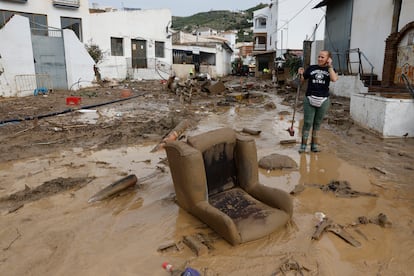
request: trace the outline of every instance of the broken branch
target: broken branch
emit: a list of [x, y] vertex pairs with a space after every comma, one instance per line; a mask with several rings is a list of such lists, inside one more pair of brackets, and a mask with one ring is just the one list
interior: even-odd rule
[[192, 125], [191, 124], [189, 120], [183, 120], [172, 130], [165, 136], [163, 138], [151, 151], [151, 152], [155, 152], [164, 148], [165, 144], [168, 142], [174, 141], [178, 139], [186, 130], [188, 128]]

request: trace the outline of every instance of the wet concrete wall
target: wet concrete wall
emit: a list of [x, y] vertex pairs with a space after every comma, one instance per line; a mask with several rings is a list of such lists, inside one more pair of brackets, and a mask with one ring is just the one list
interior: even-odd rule
[[351, 96], [350, 113], [353, 120], [361, 125], [374, 131], [384, 138], [410, 137], [414, 137], [414, 124], [412, 123], [414, 120], [414, 99], [407, 99], [389, 98], [373, 95], [354, 94]]
[[31, 39], [29, 21], [27, 18], [20, 16], [13, 16], [10, 20], [0, 31], [0, 51], [2, 70], [3, 71], [0, 77], [0, 96], [8, 97], [13, 96], [28, 96], [17, 92], [19, 91], [15, 81], [15, 75], [35, 75], [35, 69], [33, 61], [34, 60]]
[[368, 88], [364, 86], [362, 82], [359, 77], [360, 76], [348, 76], [340, 75], [338, 81], [330, 83], [330, 92], [335, 95], [338, 96], [349, 98], [351, 98], [351, 95], [357, 93], [366, 93], [368, 92]]
[[[155, 69], [157, 62], [168, 65], [172, 64], [172, 50], [171, 38], [166, 28], [170, 23], [172, 18], [170, 9], [153, 9], [147, 10], [121, 11], [91, 14], [89, 17], [90, 23], [90, 36], [93, 42], [97, 44], [106, 54], [104, 59], [99, 65], [101, 72], [102, 78], [124, 79], [127, 77], [142, 78], [149, 78], [149, 70], [140, 70], [143, 69], [151, 69], [153, 78], [158, 80], [159, 76]], [[122, 38], [123, 46], [123, 51], [122, 55], [111, 55], [111, 37], [118, 38]], [[133, 67], [132, 60], [132, 52], [142, 46], [140, 51], [144, 57], [133, 57], [139, 60], [144, 58], [147, 66], [137, 65], [134, 66], [143, 68], [137, 68], [132, 72], [127, 71]], [[160, 57], [156, 56], [155, 47], [156, 42], [164, 42], [164, 57]], [[136, 40], [144, 41], [146, 45], [138, 45], [132, 42]]]
[[76, 90], [80, 89], [84, 87], [89, 87], [95, 85], [92, 83], [95, 79], [93, 67], [95, 63], [91, 57], [86, 50], [82, 42], [80, 42], [73, 31], [67, 29], [63, 30], [65, 53], [65, 59], [67, 74], [68, 87], [72, 90]]

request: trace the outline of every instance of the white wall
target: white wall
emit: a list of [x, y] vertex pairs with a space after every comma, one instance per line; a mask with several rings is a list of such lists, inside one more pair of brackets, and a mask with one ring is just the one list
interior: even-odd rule
[[231, 59], [232, 53], [226, 50], [222, 45], [218, 44], [216, 47], [217, 50], [216, 55], [216, 68], [217, 76], [221, 76], [220, 77], [228, 75], [231, 73]]
[[[375, 5], [371, 1], [361, 0], [354, 0], [352, 27], [352, 34], [350, 48], [360, 48], [374, 66], [374, 73], [378, 75], [379, 80], [382, 80], [382, 75], [384, 58], [385, 42], [391, 31], [393, 12], [394, 6], [392, 0], [376, 0]], [[399, 30], [404, 27], [407, 23], [414, 21], [414, 0], [402, 1], [402, 3]], [[368, 73], [372, 72], [370, 67], [363, 59], [364, 72]], [[354, 71], [358, 71], [356, 67]]]
[[[310, 64], [317, 64], [318, 60], [319, 51], [324, 50], [324, 41], [322, 40], [314, 40], [311, 46], [311, 51]], [[335, 67], [335, 64], [334, 65]]]
[[414, 110], [413, 108], [414, 100], [410, 99], [395, 99], [365, 94], [354, 94], [351, 96], [350, 109], [350, 113], [353, 120], [359, 124], [380, 134], [382, 137], [387, 138], [397, 137], [402, 138], [407, 132], [409, 137], [414, 137], [414, 124], [412, 123], [414, 119]]
[[[307, 0], [283, 1], [279, 0], [279, 9], [278, 13], [279, 17], [278, 25], [279, 31], [278, 35], [279, 41], [278, 48], [289, 49], [302, 49], [303, 41], [314, 39], [319, 40], [324, 39], [325, 29], [325, 20], [323, 20], [325, 12], [325, 7], [317, 9], [313, 9], [311, 8], [322, 0], [311, 2]], [[317, 29], [315, 34], [315, 38], [311, 37], [315, 30], [316, 24], [320, 24]], [[306, 8], [299, 14], [297, 14], [299, 10], [306, 6]], [[283, 30], [283, 46], [282, 48], [281, 34]]]
[[383, 137], [403, 137], [407, 132], [409, 137], [414, 137], [414, 123], [413, 125], [414, 118], [414, 110], [413, 108], [414, 104], [414, 100], [410, 99], [387, 99], [386, 106], [385, 122], [383, 130]]
[[223, 34], [220, 35], [223, 37], [226, 39], [227, 39], [229, 45], [232, 49], [234, 52], [236, 45], [236, 38], [237, 34], [233, 32], [227, 32]]
[[[278, 1], [273, 0], [270, 2], [274, 4], [270, 7], [272, 8], [267, 7], [257, 10], [253, 12], [253, 18], [254, 26], [253, 33], [267, 33], [266, 50], [276, 50], [278, 41], [278, 29], [277, 31], [278, 25], [277, 26], [278, 18]], [[262, 18], [266, 18], [266, 28], [258, 28], [256, 19], [261, 17]]]
[[174, 75], [180, 79], [184, 80], [188, 78], [190, 72], [194, 72], [195, 69], [194, 64], [173, 64], [172, 69], [173, 67]]
[[359, 93], [366, 93], [368, 92], [368, 88], [364, 86], [363, 82], [360, 79], [359, 75], [355, 76], [348, 76], [340, 75], [337, 81], [335, 82], [331, 82], [330, 85], [330, 92], [335, 95], [348, 98], [351, 98], [352, 94]]
[[[197, 46], [197, 49], [201, 52], [215, 54], [216, 56], [215, 61], [217, 65], [200, 65], [200, 73], [209, 73], [211, 77], [215, 78], [225, 76], [231, 73], [231, 58], [232, 54], [230, 51], [223, 47], [221, 43], [217, 43], [215, 47], [209, 47]], [[185, 78], [188, 76], [190, 69], [194, 67], [193, 63], [188, 65], [173, 64], [173, 70], [176, 76], [180, 78]], [[179, 50], [190, 51], [194, 51], [194, 46], [188, 45], [180, 45], [176, 44], [178, 45], [174, 45], [174, 49]]]
[[409, 23], [414, 21], [414, 1], [412, 0], [403, 0], [402, 2], [402, 6], [401, 11], [399, 25], [399, 30], [400, 30]]
[[[259, 18], [263, 18], [266, 19], [266, 24], [269, 24], [270, 9], [267, 7], [260, 9], [253, 12], [253, 32], [261, 33], [265, 33], [267, 30], [268, 29], [264, 27], [261, 27], [258, 23], [257, 19]], [[265, 26], [267, 27], [267, 25]]]
[[[0, 30], [0, 53], [1, 57], [0, 61], [4, 71], [0, 77], [0, 96], [8, 97], [13, 96], [27, 96], [29, 92], [23, 93], [18, 93], [18, 88], [15, 82], [15, 75], [35, 75], [35, 69], [33, 61], [34, 60], [31, 39], [29, 21], [26, 17], [18, 16], [13, 16], [9, 22]], [[33, 95], [33, 90], [29, 93]], [[36, 84], [34, 83], [34, 90]]]
[[1, 1], [1, 9], [5, 10], [18, 11], [28, 13], [47, 15], [48, 26], [56, 28], [61, 28], [60, 19], [62, 17], [82, 18], [82, 32], [84, 37], [83, 41], [86, 42], [88, 39], [87, 35], [89, 34], [88, 26], [89, 26], [88, 18], [89, 14], [89, 0], [80, 0], [80, 4], [79, 8], [71, 9], [73, 8], [58, 8], [53, 6], [53, 0], [29, 0], [25, 3], [16, 3], [5, 1]]
[[67, 74], [68, 88], [72, 90], [76, 90], [80, 89], [84, 87], [88, 87], [93, 86], [93, 81], [95, 81], [95, 77], [93, 67], [95, 63], [86, 50], [84, 44], [81, 43], [75, 34], [72, 30], [64, 30], [63, 33], [64, 39], [65, 57]]
[[[104, 59], [98, 66], [101, 71], [102, 78], [108, 78], [123, 79], [127, 77], [127, 70], [131, 63], [131, 39], [147, 40], [147, 59], [155, 59], [155, 41], [165, 42], [165, 57], [156, 59], [170, 65], [172, 64], [172, 49], [171, 38], [167, 38], [166, 27], [172, 19], [171, 13], [169, 9], [158, 9], [156, 10], [117, 11], [95, 14], [91, 14], [90, 19], [90, 36], [92, 42], [96, 44], [104, 51], [105, 55]], [[111, 37], [123, 38], [124, 46], [124, 56], [111, 56]]]
[[267, 50], [275, 50], [277, 49], [278, 37], [278, 1], [274, 0], [272, 0], [271, 3], [272, 5], [269, 12], [269, 20], [267, 23], [267, 31], [268, 35]]
[[[0, 31], [0, 42], [6, 41], [9, 43], [0, 43], [0, 62], [3, 72], [0, 76], [0, 96], [10, 97], [11, 96], [24, 96], [33, 95], [33, 91], [37, 87], [36, 82], [34, 61], [29, 20], [25, 17], [15, 15]], [[76, 81], [83, 80], [73, 89], [78, 89], [82, 87], [91, 86], [91, 82], [94, 78], [93, 66], [94, 62], [85, 49], [84, 45], [78, 39], [72, 30], [64, 30], [65, 53], [68, 84], [69, 88]], [[76, 9], [60, 8], [54, 7], [52, 0], [46, 1], [29, 1], [25, 4], [2, 1], [1, 8], [7, 10], [29, 13], [47, 15], [47, 23], [49, 27], [61, 28], [60, 17], [65, 17], [80, 18], [82, 21], [82, 34], [89, 33], [88, 28], [88, 20], [89, 12], [87, 0], [80, 0], [80, 7]]]

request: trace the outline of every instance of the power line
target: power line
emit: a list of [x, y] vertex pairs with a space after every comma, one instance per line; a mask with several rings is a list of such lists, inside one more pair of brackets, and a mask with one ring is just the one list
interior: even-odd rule
[[317, 29], [321, 26], [320, 25], [325, 18], [325, 13], [321, 18], [316, 26], [316, 27], [313, 32], [310, 38], [310, 39], [312, 42], [315, 38]]
[[314, 0], [311, 0], [302, 8], [290, 19], [285, 22], [285, 24], [284, 24], [279, 28], [276, 30], [278, 31], [282, 29], [294, 19], [301, 13], [305, 10], [305, 8], [311, 4]]

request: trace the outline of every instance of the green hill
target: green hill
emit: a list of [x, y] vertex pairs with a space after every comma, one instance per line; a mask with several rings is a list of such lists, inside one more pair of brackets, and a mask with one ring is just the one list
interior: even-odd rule
[[[262, 3], [245, 11], [235, 12], [223, 10], [212, 10], [208, 12], [203, 12], [199, 13], [186, 17], [182, 17], [172, 16], [172, 27], [174, 30], [187, 32], [190, 33], [196, 30], [197, 28], [206, 27], [214, 29], [218, 31], [236, 30], [240, 33], [246, 32], [251, 32], [251, 28], [253, 25], [252, 21], [253, 17], [253, 12], [257, 10], [267, 6], [267, 4], [262, 4]], [[242, 40], [245, 41], [249, 41], [249, 35]]]

